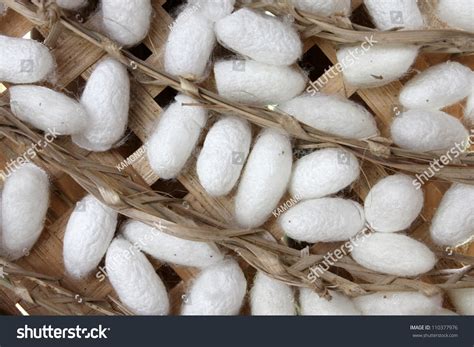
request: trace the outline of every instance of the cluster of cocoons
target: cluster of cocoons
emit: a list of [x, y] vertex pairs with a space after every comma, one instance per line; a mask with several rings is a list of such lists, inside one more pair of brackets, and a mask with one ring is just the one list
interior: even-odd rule
[[437, 7], [437, 16], [443, 21], [451, 27], [459, 29], [468, 31], [474, 33], [474, 22], [472, 19], [472, 0], [458, 0], [454, 1], [448, 0], [439, 0]]
[[331, 16], [336, 15], [345, 16], [349, 16], [351, 12], [351, 0], [334, 0], [330, 1], [320, 0], [291, 0], [291, 4], [297, 9], [306, 12], [320, 16]]
[[18, 168], [6, 179], [1, 196], [1, 218], [0, 241], [0, 254], [10, 260], [15, 260], [27, 255], [39, 237], [43, 229], [46, 214], [49, 202], [49, 182], [47, 174], [44, 170], [33, 164], [27, 163]]
[[106, 206], [91, 195], [88, 195], [78, 202], [69, 219], [66, 229], [63, 242], [63, 258], [66, 271], [71, 276], [78, 279], [86, 277], [89, 274], [96, 268], [105, 254], [115, 232], [117, 221], [117, 212]]
[[280, 281], [274, 279], [259, 271], [257, 271], [250, 294], [251, 314], [264, 316], [269, 315], [278, 315], [291, 316], [296, 314], [295, 300], [293, 290], [290, 286]]
[[2, 53], [0, 56], [0, 81], [8, 82], [17, 84], [34, 83], [45, 80], [52, 74], [55, 67], [55, 62], [53, 57], [48, 48], [42, 44], [34, 40], [29, 39], [17, 38], [0, 35], [0, 50]]

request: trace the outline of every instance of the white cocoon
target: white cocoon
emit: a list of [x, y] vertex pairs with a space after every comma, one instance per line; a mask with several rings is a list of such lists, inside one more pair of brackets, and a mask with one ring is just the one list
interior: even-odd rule
[[251, 130], [248, 122], [233, 116], [227, 116], [215, 123], [211, 128], [207, 134], [201, 151], [198, 158], [196, 168], [197, 173], [200, 182], [206, 191], [212, 196], [222, 196], [227, 194], [232, 190], [238, 179], [248, 154], [251, 142]]
[[469, 133], [458, 119], [444, 112], [435, 110], [429, 110], [413, 109], [404, 112], [394, 118], [391, 128], [391, 135], [395, 144], [402, 148], [420, 152], [442, 150], [447, 150], [453, 148], [457, 142], [459, 145], [468, 140]]
[[308, 288], [301, 288], [299, 297], [300, 307], [300, 314], [305, 316], [312, 315], [361, 315], [361, 313], [350, 299], [350, 298], [341, 293], [330, 290], [331, 300], [328, 300], [319, 296], [316, 292]]
[[286, 235], [296, 240], [314, 243], [317, 242], [324, 242], [343, 241], [349, 239], [363, 229], [365, 221], [363, 207], [355, 201], [338, 198], [321, 198], [317, 199], [303, 201], [292, 207], [280, 217], [280, 223]]
[[430, 229], [431, 237], [436, 244], [444, 246], [456, 246], [470, 240], [474, 235], [474, 186], [465, 184], [453, 184], [443, 197], [440, 204], [437, 209], [432, 221]]
[[420, 213], [424, 202], [423, 190], [417, 189], [413, 183], [414, 178], [401, 174], [396, 174], [384, 178], [378, 181], [370, 190], [364, 201], [365, 216], [369, 224], [374, 230], [382, 232], [395, 232], [407, 229]]
[[105, 253], [114, 235], [117, 222], [117, 212], [103, 204], [92, 195], [88, 195], [80, 201], [77, 204], [69, 219], [66, 229], [63, 242], [63, 256], [65, 268], [69, 275], [75, 278], [84, 278], [97, 267]]
[[469, 95], [472, 87], [472, 73], [471, 69], [459, 63], [450, 61], [430, 67], [409, 81], [403, 88], [400, 93], [399, 99], [401, 104], [406, 108], [440, 109], [455, 103]]
[[52, 55], [47, 47], [37, 41], [30, 39], [16, 38], [0, 35], [0, 52], [2, 52], [0, 56], [0, 81], [14, 83], [18, 84], [23, 83], [35, 83], [46, 79], [53, 71], [55, 67], [55, 63]]
[[212, 22], [191, 7], [189, 7], [182, 11], [173, 24], [165, 46], [164, 61], [165, 70], [172, 75], [181, 76], [193, 80], [200, 80], [205, 77], [208, 63], [216, 41]]
[[353, 301], [358, 309], [362, 312], [363, 315], [436, 315], [442, 307], [442, 295], [435, 295], [430, 297], [418, 292], [379, 292], [377, 293], [361, 296], [354, 298]]
[[439, 0], [438, 2], [437, 13], [438, 17], [447, 24], [452, 27], [457, 28], [471, 32], [474, 32], [473, 9], [473, 5], [472, 0]]
[[296, 9], [321, 16], [327, 16], [338, 15], [349, 16], [351, 12], [351, 0], [333, 0], [329, 1], [325, 0], [291, 0], [292, 4], [294, 5]]
[[115, 238], [110, 245], [107, 251], [105, 264], [108, 277], [121, 302], [134, 313], [138, 315], [166, 315], [169, 310], [169, 298], [165, 287], [161, 279], [157, 274], [148, 259], [129, 242], [121, 238]]
[[421, 29], [424, 25], [423, 17], [417, 5], [417, 0], [364, 0], [364, 4], [372, 18], [374, 23], [379, 30], [390, 30], [396, 28], [402, 28], [405, 30], [412, 30]]
[[224, 46], [243, 55], [260, 62], [272, 65], [291, 65], [302, 55], [302, 43], [296, 30], [288, 23], [284, 23], [279, 19], [247, 8], [243, 8], [230, 15], [223, 18], [216, 23], [215, 29], [218, 40]]
[[2, 250], [7, 258], [11, 260], [15, 260], [23, 256], [27, 255], [39, 237], [43, 229], [46, 214], [49, 202], [49, 181], [46, 172], [32, 163], [28, 163], [23, 165], [11, 174], [6, 180], [3, 188], [1, 204], [2, 222], [1, 232]]
[[232, 259], [227, 259], [204, 269], [202, 271], [191, 286], [187, 300], [183, 303], [181, 313], [183, 315], [237, 315], [242, 305], [246, 292], [247, 282], [244, 275], [237, 262]]
[[180, 172], [193, 152], [201, 132], [207, 120], [207, 110], [199, 106], [187, 105], [183, 105], [183, 103], [196, 103], [195, 100], [183, 94], [178, 94], [175, 98], [175, 102], [170, 105], [162, 115], [157, 127], [152, 134], [147, 145], [147, 154], [149, 162], [154, 172], [164, 179], [168, 179], [175, 178]]
[[303, 157], [296, 161], [290, 182], [290, 191], [291, 195], [299, 200], [311, 199], [323, 197], [337, 192], [348, 186], [358, 178], [360, 170], [358, 159], [350, 152], [340, 148], [329, 148], [316, 151]]
[[223, 259], [223, 255], [219, 250], [216, 245], [212, 243], [200, 242], [182, 239], [168, 234], [161, 230], [158, 224], [155, 228], [138, 221], [130, 220], [121, 226], [121, 234], [129, 241], [144, 252], [161, 261], [167, 262], [184, 266], [200, 267], [205, 267], [213, 264]]
[[268, 218], [282, 197], [286, 190], [290, 178], [292, 165], [292, 151], [290, 141], [287, 135], [271, 129], [263, 129], [259, 135], [250, 154], [239, 185], [235, 200], [235, 214], [238, 224], [243, 227], [250, 228], [254, 228], [263, 224]]
[[303, 92], [308, 78], [296, 68], [285, 66], [277, 66], [265, 64], [250, 60], [223, 60], [218, 62], [214, 66], [214, 73], [219, 94], [230, 100], [248, 104], [257, 105], [278, 104], [291, 99]]
[[418, 51], [418, 47], [409, 45], [397, 45], [377, 43], [364, 52], [359, 45], [345, 47], [338, 50], [337, 55], [338, 62], [342, 65], [344, 79], [351, 85], [356, 87], [369, 88], [381, 86], [399, 79], [407, 72], [417, 57]]
[[80, 133], [72, 137], [75, 144], [90, 151], [105, 151], [109, 149], [117, 142], [121, 139], [127, 127], [130, 95], [130, 83], [126, 68], [122, 64], [115, 60], [111, 59], [105, 59], [96, 66], [89, 79], [84, 90], [80, 101], [87, 112], [89, 117], [87, 124], [86, 129]]
[[357, 263], [371, 270], [392, 275], [401, 276], [416, 276], [430, 271], [434, 266], [436, 262], [435, 254], [424, 244], [403, 234], [391, 233], [381, 233], [375, 232], [366, 237], [357, 244], [353, 244], [352, 256]]
[[467, 122], [469, 124], [474, 127], [474, 75], [473, 73], [470, 89], [470, 93], [467, 99], [465, 108], [464, 113], [464, 118]]
[[101, 0], [102, 5], [103, 23], [104, 28], [109, 37], [124, 46], [132, 46], [140, 42], [145, 38], [149, 30], [152, 12], [151, 0]]
[[214, 22], [228, 15], [232, 12], [234, 8], [235, 0], [189, 0], [188, 3], [192, 9], [205, 17], [209, 20]]
[[280, 110], [293, 116], [301, 122], [320, 130], [342, 137], [357, 139], [362, 139], [378, 135], [378, 130], [373, 116], [362, 106], [354, 102], [337, 95], [329, 95], [321, 93], [305, 94], [297, 97], [280, 105]]
[[43, 131], [58, 133], [61, 135], [68, 135], [78, 133], [84, 129], [88, 120], [88, 116], [84, 108], [75, 100], [63, 94], [42, 86], [25, 85], [23, 86], [13, 86], [9, 88], [10, 94], [10, 104], [13, 114], [20, 119]]
[[85, 4], [86, 6], [88, 1], [86, 0], [56, 0], [57, 5], [61, 7], [62, 8], [69, 10], [75, 10], [85, 6]]
[[255, 316], [258, 315], [283, 315], [288, 316], [295, 315], [295, 302], [293, 290], [289, 285], [274, 279], [259, 271], [257, 271], [251, 291], [250, 296], [251, 314]]
[[459, 314], [464, 315], [470, 315], [470, 316], [474, 315], [474, 288], [459, 288], [455, 289], [448, 290], [448, 295], [456, 310]]

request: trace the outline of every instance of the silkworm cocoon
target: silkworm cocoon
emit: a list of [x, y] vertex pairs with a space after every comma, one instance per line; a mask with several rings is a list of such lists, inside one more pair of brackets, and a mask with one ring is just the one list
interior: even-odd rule
[[87, 195], [77, 204], [69, 219], [66, 229], [63, 242], [63, 258], [66, 271], [74, 278], [84, 278], [97, 267], [105, 253], [114, 235], [117, 222], [117, 214], [114, 210], [103, 204], [91, 195]]
[[188, 7], [178, 16], [172, 27], [166, 44], [164, 56], [164, 62], [165, 70], [170, 74], [183, 77], [194, 80], [200, 80], [205, 77], [208, 63], [216, 41], [212, 22], [197, 12], [192, 7]]
[[290, 178], [292, 165], [292, 152], [289, 138], [284, 134], [271, 129], [264, 129], [259, 135], [250, 154], [239, 185], [235, 200], [235, 216], [238, 223], [241, 227], [253, 228], [262, 225], [268, 218], [285, 192]]
[[1, 205], [2, 219], [2, 249], [8, 259], [15, 260], [28, 254], [42, 232], [49, 201], [49, 184], [48, 177], [45, 171], [33, 164], [28, 163], [23, 165], [11, 174], [6, 180], [3, 188]]
[[87, 112], [89, 117], [87, 124], [86, 129], [71, 138], [77, 145], [90, 151], [105, 151], [109, 149], [122, 138], [127, 126], [130, 94], [130, 84], [126, 68], [116, 60], [110, 59], [106, 59], [98, 64], [88, 80], [80, 101]]
[[175, 178], [182, 169], [191, 155], [199, 138], [201, 131], [207, 120], [207, 110], [199, 106], [187, 105], [182, 104], [197, 103], [194, 99], [182, 94], [176, 96], [175, 100], [162, 115], [157, 127], [150, 138], [147, 147], [147, 155], [151, 166], [155, 173], [164, 179]]
[[61, 7], [62, 8], [69, 10], [76, 10], [87, 5], [87, 0], [56, 0], [57, 5]]
[[424, 25], [423, 17], [417, 5], [417, 0], [386, 0], [382, 1], [372, 0], [364, 0], [365, 7], [367, 8], [377, 28], [381, 30], [389, 30], [402, 27], [405, 30], [412, 30], [421, 29]]
[[103, 25], [108, 36], [123, 46], [132, 46], [143, 40], [146, 36], [149, 30], [152, 11], [151, 0], [102, 0]]
[[359, 45], [355, 46], [349, 46], [342, 48], [337, 51], [337, 56], [338, 62], [342, 65], [344, 80], [354, 87], [370, 88], [385, 85], [401, 78], [409, 69], [416, 59], [419, 47], [408, 45], [377, 44], [372, 46], [364, 52]]
[[301, 122], [320, 130], [327, 132], [331, 134], [348, 138], [361, 139], [378, 135], [378, 130], [373, 116], [363, 107], [356, 103], [336, 95], [328, 95], [321, 93], [315, 93], [314, 95], [308, 94], [302, 95], [280, 105], [280, 110], [293, 116]]
[[456, 310], [459, 314], [464, 315], [474, 315], [474, 288], [459, 288], [455, 289], [448, 290], [448, 295]]
[[252, 315], [284, 315], [288, 316], [296, 314], [295, 309], [295, 300], [293, 291], [289, 285], [274, 279], [259, 271], [258, 271], [254, 279], [254, 283], [250, 294], [251, 310]]
[[291, 0], [296, 9], [321, 16], [327, 16], [338, 15], [349, 16], [351, 12], [351, 0], [334, 0], [330, 1], [320, 0]]
[[468, 140], [468, 132], [460, 121], [456, 118], [444, 112], [435, 110], [428, 110], [414, 109], [406, 111], [395, 117], [391, 127], [391, 135], [395, 144], [402, 148], [420, 152], [428, 151], [445, 150], [453, 148], [457, 142], [459, 144]]
[[245, 277], [237, 262], [231, 259], [227, 259], [204, 269], [202, 271], [191, 286], [187, 300], [183, 303], [181, 313], [183, 315], [234, 315], [238, 314], [245, 296], [247, 284]]
[[148, 254], [159, 260], [179, 265], [197, 267], [206, 267], [222, 260], [223, 256], [215, 244], [209, 243], [186, 240], [167, 234], [158, 227], [154, 228], [138, 221], [129, 220], [121, 228], [121, 232], [126, 239]]
[[353, 301], [358, 309], [361, 311], [363, 315], [435, 315], [442, 307], [442, 295], [435, 295], [430, 297], [418, 292], [379, 292], [377, 293], [361, 296], [354, 298]]
[[446, 107], [459, 101], [469, 95], [472, 84], [472, 72], [468, 67], [456, 62], [447, 62], [430, 67], [409, 81], [401, 91], [399, 99], [401, 104], [406, 108], [415, 108], [438, 109]]
[[448, 246], [456, 246], [470, 240], [474, 235], [474, 186], [465, 184], [454, 184], [445, 194], [434, 216], [430, 229], [431, 238], [439, 245]]
[[296, 30], [289, 24], [283, 22], [277, 18], [254, 11], [247, 8], [243, 8], [220, 20], [216, 24], [215, 29], [218, 40], [226, 47], [252, 59], [260, 62], [272, 65], [291, 65], [302, 55], [302, 44], [299, 36]]
[[318, 198], [335, 193], [348, 186], [358, 178], [360, 170], [357, 158], [351, 153], [343, 149], [337, 148], [329, 148], [316, 151], [301, 158], [295, 163], [290, 183], [290, 191], [291, 195], [301, 200]]
[[467, 99], [466, 106], [464, 112], [464, 118], [467, 122], [474, 126], [474, 74], [473, 74], [471, 87], [470, 88], [471, 92]]
[[308, 288], [301, 288], [299, 297], [300, 307], [300, 314], [303, 315], [361, 315], [360, 311], [356, 307], [350, 298], [341, 293], [330, 290], [331, 300], [328, 300], [319, 296], [316, 292]]
[[364, 201], [365, 216], [369, 224], [374, 230], [382, 232], [395, 232], [407, 229], [420, 213], [424, 203], [423, 190], [417, 189], [413, 183], [413, 178], [409, 176], [401, 174], [396, 174], [384, 178], [378, 181], [370, 190]]
[[438, 0], [437, 14], [440, 19], [452, 27], [457, 28], [471, 32], [474, 32], [474, 22], [472, 19], [473, 5], [471, 0], [458, 0], [454, 1], [450, 0]]
[[121, 302], [133, 312], [138, 315], [166, 315], [169, 310], [169, 298], [165, 287], [162, 281], [147, 258], [130, 243], [122, 238], [115, 238], [110, 245], [107, 251], [105, 263], [108, 277]]
[[228, 116], [215, 123], [209, 131], [205, 139], [203, 147], [198, 157], [196, 169], [200, 182], [207, 192], [212, 196], [222, 196], [228, 194], [237, 182], [249, 151], [251, 140], [251, 130], [248, 122], [232, 116]]
[[303, 92], [307, 81], [306, 76], [296, 69], [292, 67], [270, 65], [250, 60], [227, 60], [218, 62], [214, 66], [214, 73], [219, 94], [230, 100], [238, 102], [256, 105], [277, 104], [289, 100]]
[[214, 22], [232, 13], [235, 4], [235, 0], [189, 0], [188, 3], [194, 10], [208, 19]]
[[301, 202], [291, 208], [281, 216], [280, 223], [286, 235], [296, 240], [314, 243], [319, 242], [343, 241], [349, 239], [363, 229], [365, 222], [363, 208], [357, 202], [340, 198], [321, 198]]
[[23, 86], [13, 86], [9, 88], [10, 94], [10, 104], [13, 114], [21, 120], [29, 123], [35, 127], [46, 132], [53, 131], [62, 135], [68, 135], [78, 133], [84, 129], [88, 120], [88, 116], [84, 108], [75, 100], [63, 94], [42, 86], [25, 85]]
[[37, 41], [30, 39], [16, 38], [0, 35], [0, 50], [2, 53], [0, 56], [0, 81], [14, 83], [18, 84], [23, 83], [35, 83], [46, 79], [53, 71], [55, 67], [55, 63], [53, 57], [47, 47]]
[[435, 256], [428, 247], [422, 243], [402, 234], [390, 233], [380, 233], [376, 232], [365, 238], [353, 247], [352, 256], [357, 263], [371, 270], [397, 276], [414, 276], [428, 272], [433, 268], [436, 262]]

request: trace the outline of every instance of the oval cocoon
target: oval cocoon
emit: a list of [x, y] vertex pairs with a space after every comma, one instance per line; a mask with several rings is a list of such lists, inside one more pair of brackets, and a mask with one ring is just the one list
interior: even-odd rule
[[268, 218], [282, 197], [286, 190], [290, 178], [292, 165], [292, 151], [290, 142], [288, 137], [284, 134], [271, 129], [263, 129], [259, 135], [250, 154], [239, 185], [235, 200], [235, 216], [237, 221], [240, 226], [248, 228], [254, 228], [263, 224]]
[[228, 15], [232, 12], [234, 8], [235, 0], [217, 0], [212, 1], [206, 0], [189, 0], [188, 3], [191, 7], [201, 15], [205, 17], [209, 20], [214, 22]]
[[244, 275], [237, 262], [232, 259], [227, 259], [202, 270], [192, 285], [189, 292], [189, 296], [182, 306], [181, 315], [237, 315], [241, 307], [246, 291], [247, 283]]
[[422, 243], [403, 234], [387, 233], [381, 233], [375, 232], [362, 240], [359, 244], [355, 244], [352, 252], [352, 256], [357, 263], [371, 270], [397, 276], [414, 276], [428, 272], [433, 268], [436, 262], [435, 256], [431, 250]]
[[223, 256], [215, 244], [211, 243], [200, 242], [183, 239], [167, 234], [158, 227], [154, 228], [138, 221], [128, 220], [121, 228], [122, 235], [130, 242], [146, 253], [159, 260], [179, 265], [197, 267], [206, 267], [222, 260]]
[[439, 0], [438, 2], [437, 13], [438, 17], [452, 27], [457, 28], [471, 32], [474, 32], [474, 22], [472, 17], [473, 9], [473, 4], [471, 0], [458, 0], [454, 1], [450, 0]]
[[474, 186], [463, 184], [453, 184], [443, 197], [440, 204], [437, 209], [432, 221], [430, 229], [431, 237], [436, 244], [446, 246], [456, 246], [470, 240], [474, 235]]
[[6, 180], [3, 188], [1, 205], [2, 215], [2, 249], [8, 259], [15, 260], [28, 254], [42, 232], [49, 201], [49, 184], [48, 177], [45, 171], [33, 164], [29, 163], [23, 165], [11, 174]]
[[293, 290], [289, 285], [274, 279], [259, 271], [257, 273], [254, 279], [254, 283], [250, 294], [251, 310], [251, 315], [284, 315], [288, 316], [296, 314], [295, 309], [295, 302]]
[[85, 6], [86, 4], [87, 6], [87, 0], [56, 0], [57, 5], [61, 7], [62, 8], [69, 10], [75, 10]]
[[250, 60], [225, 60], [217, 62], [214, 66], [214, 73], [219, 94], [230, 100], [243, 103], [257, 105], [278, 104], [291, 99], [303, 92], [307, 81], [306, 76], [296, 69], [291, 67], [270, 65]]
[[220, 196], [228, 194], [237, 182], [249, 151], [251, 140], [251, 130], [247, 121], [231, 116], [223, 118], [214, 124], [209, 131], [206, 137], [201, 151], [198, 158], [196, 168], [200, 183], [211, 196]]
[[336, 193], [348, 186], [358, 178], [360, 172], [358, 159], [351, 152], [338, 148], [329, 148], [316, 151], [301, 158], [295, 163], [290, 183], [290, 194], [300, 200], [319, 198], [328, 195]]
[[400, 93], [400, 103], [406, 108], [415, 108], [438, 109], [454, 104], [470, 94], [472, 83], [472, 73], [471, 69], [457, 62], [447, 62], [430, 67], [409, 81], [403, 88]]
[[195, 100], [183, 94], [178, 94], [175, 99], [175, 102], [171, 104], [163, 114], [160, 119], [157, 127], [150, 137], [147, 147], [147, 155], [151, 166], [155, 173], [164, 179], [168, 179], [175, 178], [183, 168], [191, 155], [199, 138], [201, 131], [207, 120], [207, 111], [203, 107], [188, 105], [183, 105], [183, 103], [195, 103]]
[[474, 315], [474, 288], [459, 288], [455, 289], [448, 290], [448, 295], [456, 310], [459, 314], [464, 315]]
[[384, 178], [378, 181], [370, 190], [364, 201], [365, 216], [369, 224], [374, 230], [382, 232], [395, 232], [407, 229], [420, 213], [424, 202], [423, 190], [417, 189], [413, 183], [414, 178], [401, 174], [396, 174]]
[[343, 241], [349, 239], [363, 229], [365, 221], [363, 209], [357, 202], [340, 198], [323, 198], [303, 201], [292, 207], [280, 217], [280, 223], [286, 235], [296, 240], [314, 243], [319, 242]]
[[301, 122], [322, 131], [335, 135], [348, 138], [361, 139], [378, 135], [378, 130], [374, 118], [365, 108], [358, 104], [337, 95], [328, 95], [320, 93], [302, 95], [280, 105], [280, 110], [293, 116]]
[[336, 15], [349, 16], [351, 12], [351, 0], [334, 0], [330, 1], [322, 0], [291, 0], [296, 9], [321, 16], [329, 16]]
[[18, 84], [23, 83], [35, 83], [46, 79], [53, 71], [55, 67], [55, 62], [48, 48], [42, 44], [34, 40], [30, 39], [17, 38], [0, 35], [0, 52], [3, 52], [0, 56], [0, 81], [14, 83]]
[[152, 265], [142, 253], [134, 248], [132, 244], [125, 240], [120, 238], [115, 238], [110, 245], [107, 251], [105, 263], [108, 277], [121, 302], [137, 315], [166, 315], [169, 310], [169, 298], [165, 287], [162, 281], [155, 271]]
[[152, 8], [150, 0], [102, 0], [103, 25], [105, 30], [109, 37], [124, 46], [132, 46], [143, 40], [147, 35], [150, 25]]
[[360, 311], [356, 308], [354, 304], [350, 299], [350, 298], [341, 293], [335, 291], [329, 290], [331, 296], [331, 300], [328, 300], [319, 296], [316, 292], [308, 288], [301, 288], [299, 297], [300, 305], [300, 314], [305, 316], [310, 315], [361, 315]]
[[442, 307], [442, 295], [435, 295], [430, 297], [418, 292], [379, 292], [377, 293], [361, 296], [354, 298], [353, 301], [358, 309], [362, 312], [363, 315], [436, 315]]
[[296, 30], [289, 24], [283, 22], [277, 18], [254, 11], [247, 8], [243, 8], [225, 17], [216, 23], [215, 30], [219, 42], [224, 46], [243, 55], [260, 62], [272, 65], [291, 65], [302, 55], [302, 43]]
[[468, 140], [468, 132], [457, 118], [441, 111], [415, 109], [406, 111], [395, 117], [391, 127], [391, 135], [395, 144], [402, 148], [420, 152], [428, 151], [447, 150], [453, 148], [456, 143], [461, 144]]
[[372, 46], [364, 52], [359, 45], [345, 47], [338, 50], [337, 55], [338, 62], [343, 66], [343, 75], [345, 80], [351, 85], [357, 87], [370, 88], [384, 85], [399, 79], [406, 73], [414, 62], [418, 54], [418, 47], [407, 45], [396, 45], [380, 43]]
[[91, 151], [106, 151], [119, 141], [125, 132], [127, 126], [130, 94], [130, 84], [126, 68], [116, 60], [110, 59], [105, 59], [97, 65], [90, 77], [82, 94], [81, 101], [89, 116], [86, 129], [80, 133], [72, 137], [72, 140], [79, 146]]
[[424, 25], [423, 18], [415, 0], [382, 0], [384, 1], [376, 0], [364, 0], [364, 4], [372, 18], [374, 23], [379, 30], [390, 30], [396, 28], [403, 28], [403, 30], [412, 30], [421, 29]]
[[464, 118], [467, 122], [469, 124], [474, 127], [474, 74], [473, 76], [470, 89], [471, 90], [470, 94], [467, 99], [466, 106], [464, 112]]
[[74, 278], [84, 278], [97, 267], [105, 253], [114, 235], [117, 222], [117, 212], [103, 204], [92, 195], [88, 195], [80, 201], [77, 204], [69, 219], [66, 229], [63, 242], [63, 258], [66, 271]]
[[24, 121], [43, 131], [58, 133], [61, 135], [68, 135], [78, 133], [84, 129], [88, 121], [88, 117], [84, 108], [75, 100], [63, 94], [41, 86], [26, 85], [24, 86], [13, 86], [9, 88], [10, 94], [10, 103], [11, 109], [15, 116]]
[[199, 80], [205, 77], [208, 63], [216, 41], [213, 26], [213, 22], [201, 15], [192, 7], [188, 7], [179, 15], [173, 24], [166, 44], [164, 56], [164, 65], [167, 72], [173, 75], [180, 76], [193, 80]]

